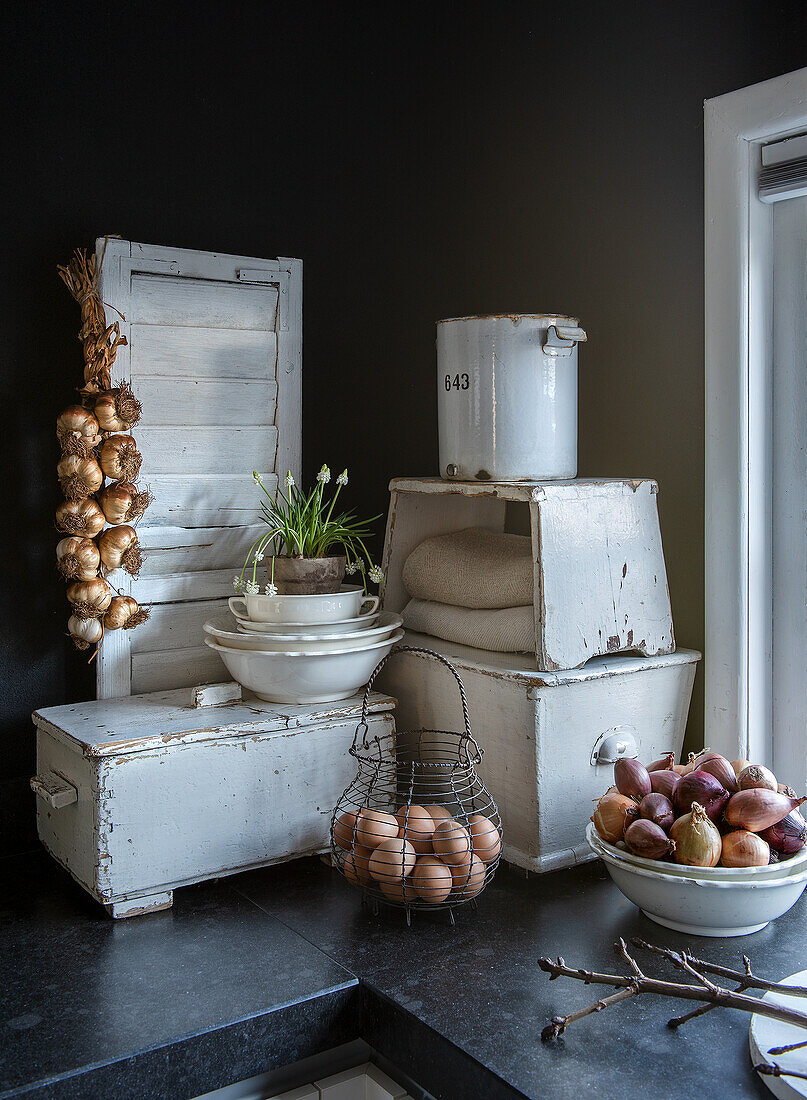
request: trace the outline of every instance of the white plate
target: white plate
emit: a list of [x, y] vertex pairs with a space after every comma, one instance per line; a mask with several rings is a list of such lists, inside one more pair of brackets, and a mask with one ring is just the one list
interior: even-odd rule
[[708, 868], [688, 866], [660, 860], [656, 861], [637, 856], [624, 847], [612, 845], [601, 838], [592, 824], [588, 824], [587, 837], [590, 847], [596, 850], [601, 848], [613, 857], [630, 865], [653, 871], [660, 874], [674, 874], [682, 877], [715, 879], [716, 881], [736, 879], [744, 880], [753, 877], [766, 879], [786, 877], [792, 874], [796, 869], [807, 870], [807, 846], [790, 858], [779, 862], [761, 867], [735, 868], [720, 867]]
[[590, 845], [603, 860], [610, 876], [623, 895], [639, 907], [645, 916], [659, 924], [685, 933], [709, 937], [728, 937], [748, 935], [764, 928], [769, 922], [785, 913], [798, 901], [807, 885], [807, 871], [802, 864], [793, 875], [777, 878], [741, 880], [717, 880], [704, 877], [691, 878], [635, 867], [615, 857], [601, 846], [591, 844], [590, 827], [586, 830]]
[[227, 629], [230, 619], [226, 616], [220, 616], [204, 623], [204, 631], [225, 647], [243, 650], [271, 652], [308, 652], [312, 651], [329, 652], [340, 650], [361, 648], [384, 640], [402, 625], [402, 616], [389, 613], [380, 613], [378, 624], [372, 628], [353, 632], [334, 632], [318, 634], [278, 634], [243, 632], [234, 632]]
[[361, 648], [324, 653], [262, 652], [231, 649], [220, 645], [210, 638], [205, 639], [206, 645], [220, 654], [230, 676], [265, 701], [296, 704], [336, 700], [350, 697], [366, 685], [377, 663], [385, 657], [404, 634], [402, 629], [383, 642]]
[[255, 621], [270, 623], [330, 623], [347, 618], [355, 618], [364, 613], [372, 613], [379, 608], [379, 596], [365, 596], [363, 587], [354, 585], [342, 585], [338, 592], [306, 595], [275, 595], [253, 594], [229, 598], [229, 606], [233, 614]]
[[[749, 1041], [752, 1063], [773, 1062], [783, 1069], [807, 1074], [807, 1048], [801, 1048], [782, 1055], [769, 1055], [769, 1049], [805, 1041], [805, 1030], [795, 1025], [755, 1013], [751, 1017], [749, 1029]], [[776, 1077], [765, 1075], [760, 1078], [774, 1095], [785, 1100], [807, 1097], [807, 1080], [793, 1077]], [[807, 997], [788, 995], [784, 989], [764, 993], [761, 1000], [807, 1013]], [[782, 985], [807, 986], [807, 971], [802, 971], [781, 979]]]
[[235, 615], [239, 630], [248, 633], [266, 633], [274, 635], [280, 635], [287, 634], [292, 635], [305, 633], [311, 635], [355, 632], [376, 625], [381, 614], [376, 611], [355, 618], [340, 620], [329, 623], [316, 624], [304, 623], [269, 623], [257, 622]]

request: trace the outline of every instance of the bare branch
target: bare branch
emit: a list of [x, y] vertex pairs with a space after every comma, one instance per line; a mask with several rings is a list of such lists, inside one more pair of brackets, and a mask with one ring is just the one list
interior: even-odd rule
[[[763, 979], [753, 974], [749, 957], [743, 954], [744, 971], [738, 971], [689, 956], [688, 960], [697, 970], [742, 983], [748, 988], [770, 991], [781, 991], [782, 987], [780, 983]], [[646, 950], [675, 962], [679, 954], [671, 949], [652, 945], [638, 937], [632, 937], [631, 944], [635, 948]], [[807, 997], [807, 987], [795, 986], [787, 986], [788, 995]]]

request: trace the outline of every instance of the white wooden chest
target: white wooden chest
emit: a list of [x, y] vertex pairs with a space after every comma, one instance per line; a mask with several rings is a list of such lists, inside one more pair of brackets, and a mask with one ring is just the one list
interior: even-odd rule
[[[199, 707], [194, 689], [190, 688], [48, 708], [32, 715], [37, 729], [37, 775], [31, 782], [37, 794], [38, 835], [49, 853], [116, 918], [169, 908], [175, 887], [328, 850], [331, 811], [355, 773], [355, 763], [348, 753], [361, 712], [361, 696], [343, 702], [291, 707], [249, 699]], [[372, 694], [369, 721], [379, 736], [390, 734], [394, 699]], [[224, 695], [227, 685], [201, 690]]]
[[408, 554], [424, 539], [474, 526], [496, 531], [518, 530], [531, 534], [534, 574], [535, 669], [550, 671], [578, 668], [595, 655], [632, 651], [651, 656], [674, 652], [675, 642], [657, 506], [658, 484], [648, 479], [604, 479], [511, 483], [448, 482], [432, 478], [399, 478], [392, 481], [383, 565], [386, 578], [383, 600], [385, 610], [400, 612], [409, 600], [401, 575]]
[[[592, 858], [583, 835], [596, 800], [613, 782], [613, 762], [620, 756], [637, 756], [645, 763], [672, 749], [680, 756], [696, 667], [701, 654], [688, 650], [651, 658], [620, 656], [594, 658], [581, 670], [551, 673], [536, 672], [532, 658], [475, 649], [409, 632], [402, 643], [428, 647], [443, 654], [456, 666], [466, 689], [473, 733], [485, 752], [478, 772], [498, 805], [503, 827], [503, 859], [532, 872], [550, 871]], [[395, 718], [399, 729], [456, 729], [457, 709], [455, 683], [442, 666], [405, 652], [384, 668], [376, 683], [399, 700]]]

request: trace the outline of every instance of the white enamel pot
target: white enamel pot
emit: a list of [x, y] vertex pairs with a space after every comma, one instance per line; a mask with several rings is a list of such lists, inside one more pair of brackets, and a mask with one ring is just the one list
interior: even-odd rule
[[525, 481], [575, 478], [577, 470], [577, 344], [588, 339], [576, 319], [560, 315], [510, 314], [453, 318], [437, 322], [438, 406], [440, 473], [445, 479], [473, 481]]
[[722, 880], [707, 877], [689, 878], [633, 866], [600, 847], [591, 844], [590, 825], [587, 830], [590, 846], [603, 860], [610, 876], [623, 895], [639, 907], [646, 916], [658, 924], [681, 932], [707, 937], [728, 937], [748, 935], [764, 928], [769, 922], [785, 913], [798, 901], [807, 885], [807, 870], [802, 863], [790, 874], [783, 877]]
[[357, 617], [377, 610], [380, 598], [365, 596], [362, 586], [342, 585], [338, 592], [325, 594], [291, 595], [273, 595], [255, 594], [229, 598], [230, 609], [235, 616], [261, 622], [327, 623]]
[[337, 700], [350, 697], [367, 683], [376, 665], [403, 636], [403, 631], [398, 631], [386, 640], [366, 647], [332, 652], [275, 652], [239, 650], [221, 646], [211, 638], [206, 638], [206, 645], [219, 654], [232, 678], [264, 701], [297, 704]]

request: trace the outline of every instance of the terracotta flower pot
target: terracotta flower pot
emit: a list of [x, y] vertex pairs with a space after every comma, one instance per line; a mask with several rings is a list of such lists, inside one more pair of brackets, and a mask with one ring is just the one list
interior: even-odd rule
[[[321, 594], [339, 591], [345, 574], [346, 557], [342, 556], [308, 558], [274, 557], [274, 582], [280, 595], [304, 595]], [[267, 571], [271, 582], [273, 563], [271, 559], [267, 563]]]

